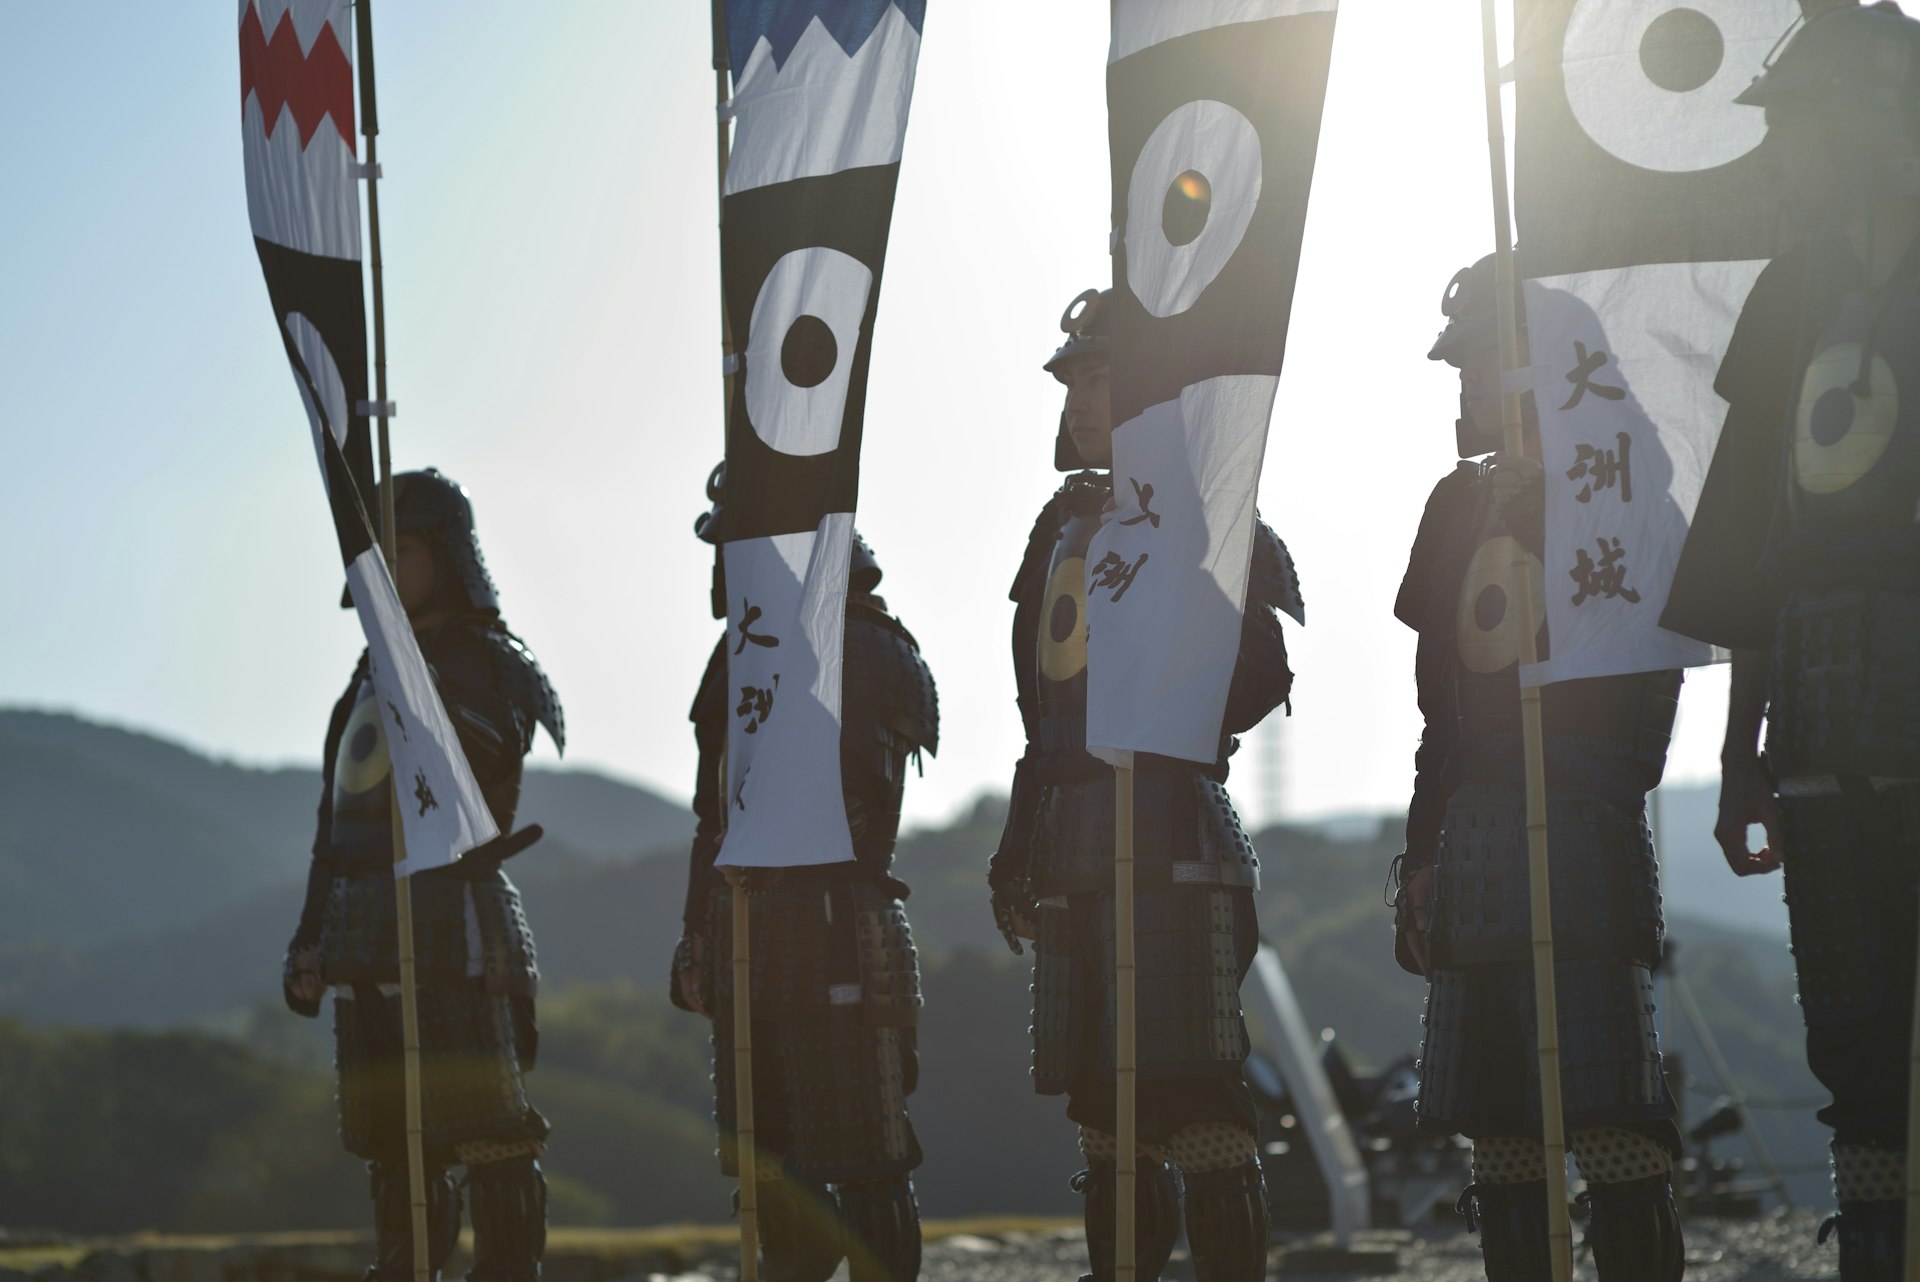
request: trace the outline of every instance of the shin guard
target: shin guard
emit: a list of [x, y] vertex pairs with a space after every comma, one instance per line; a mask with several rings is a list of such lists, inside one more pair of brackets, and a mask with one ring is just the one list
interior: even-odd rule
[[837, 1208], [827, 1190], [792, 1177], [760, 1181], [758, 1188], [761, 1254], [766, 1282], [828, 1282], [844, 1256], [843, 1231]]
[[[368, 1164], [374, 1213], [376, 1258], [365, 1274], [367, 1282], [412, 1282], [414, 1271], [411, 1192], [407, 1168], [372, 1161]], [[441, 1270], [457, 1243], [461, 1220], [460, 1192], [448, 1172], [429, 1172], [426, 1184], [428, 1203], [428, 1261], [431, 1278], [437, 1282]]]
[[1265, 1278], [1270, 1216], [1261, 1168], [1256, 1161], [1239, 1167], [1186, 1175], [1186, 1226], [1196, 1282], [1260, 1282]]
[[474, 1243], [474, 1267], [466, 1274], [467, 1282], [538, 1282], [547, 1233], [547, 1185], [538, 1163], [532, 1156], [521, 1156], [470, 1167], [467, 1182]]
[[1837, 1215], [1829, 1218], [1821, 1227], [1819, 1241], [1823, 1243], [1837, 1229], [1839, 1240], [1839, 1276], [1842, 1282], [1901, 1282], [1903, 1271], [1906, 1206], [1901, 1201], [1841, 1201]]
[[840, 1212], [846, 1234], [845, 1246], [852, 1282], [916, 1282], [921, 1266], [921, 1236], [919, 1210], [911, 1179], [903, 1175], [840, 1185], [838, 1189]]
[[1685, 1274], [1685, 1251], [1680, 1220], [1668, 1175], [1658, 1175], [1621, 1183], [1592, 1183], [1588, 1189], [1591, 1212], [1589, 1239], [1600, 1282], [1678, 1282]]
[[[1170, 1168], [1143, 1156], [1139, 1160], [1136, 1179], [1135, 1243], [1136, 1275], [1139, 1282], [1156, 1282], [1170, 1257], [1180, 1226], [1179, 1192]], [[1082, 1282], [1113, 1282], [1115, 1271], [1117, 1164], [1097, 1161], [1073, 1177], [1072, 1188], [1084, 1195], [1088, 1253], [1092, 1272], [1084, 1277]]]
[[1477, 1228], [1480, 1236], [1484, 1270], [1488, 1282], [1533, 1282], [1552, 1277], [1545, 1180], [1518, 1184], [1472, 1184], [1464, 1191], [1457, 1205], [1471, 1233]]

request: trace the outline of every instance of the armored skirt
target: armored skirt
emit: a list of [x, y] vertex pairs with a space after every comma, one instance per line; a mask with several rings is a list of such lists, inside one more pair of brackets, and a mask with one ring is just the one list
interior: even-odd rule
[[1775, 772], [1786, 829], [1785, 889], [1810, 1068], [1834, 1098], [1818, 1117], [1833, 1129], [1836, 1144], [1904, 1150], [1908, 1115], [1908, 1061], [1913, 1015], [1917, 916], [1915, 887], [1920, 881], [1920, 598], [1910, 591], [1834, 584], [1792, 592], [1778, 618], [1769, 693], [1768, 757]]
[[[523, 1075], [533, 1067], [537, 1046], [533, 999], [537, 980], [533, 943], [515, 886], [496, 866], [484, 869], [460, 866], [419, 874], [412, 879], [425, 1143], [429, 1164], [441, 1167], [536, 1152], [549, 1127], [529, 1101]], [[404, 1162], [406, 1133], [394, 878], [386, 866], [334, 877], [321, 922], [322, 974], [335, 988], [334, 1019], [342, 1142], [349, 1151], [371, 1160]]]
[[[1449, 797], [1436, 860], [1429, 945], [1432, 960], [1417, 1110], [1423, 1128], [1474, 1137], [1539, 1137], [1541, 1116], [1524, 794], [1505, 783], [1464, 783]], [[1626, 811], [1592, 793], [1555, 788], [1548, 798], [1562, 1093], [1569, 1128], [1611, 1125], [1644, 1131], [1678, 1151], [1653, 1017], [1652, 968], [1659, 958], [1663, 934], [1655, 855], [1643, 813]]]
[[[1254, 1126], [1254, 1108], [1241, 1071], [1250, 1047], [1238, 990], [1259, 947], [1253, 893], [1258, 864], [1223, 788], [1192, 769], [1142, 770], [1136, 777], [1137, 877], [1135, 916], [1138, 1047], [1137, 1125], [1142, 1143], [1158, 1144], [1186, 1125], [1214, 1120]], [[1055, 892], [1039, 900], [1033, 986], [1033, 1075], [1037, 1093], [1069, 1095], [1068, 1117], [1085, 1127], [1111, 1133], [1115, 1125], [1115, 921], [1112, 862], [1113, 788], [1111, 775], [1050, 791], [1041, 807], [1036, 842], [1040, 889]]]
[[[754, 872], [749, 885], [754, 1130], [762, 1154], [796, 1178], [818, 1184], [839, 1184], [905, 1174], [920, 1165], [923, 1156], [905, 1104], [917, 1083], [916, 1021], [922, 1001], [916, 951], [902, 902], [850, 864]], [[734, 1046], [731, 889], [721, 887], [710, 893], [704, 954], [711, 959], [715, 1104], [722, 1172], [739, 1175]]]

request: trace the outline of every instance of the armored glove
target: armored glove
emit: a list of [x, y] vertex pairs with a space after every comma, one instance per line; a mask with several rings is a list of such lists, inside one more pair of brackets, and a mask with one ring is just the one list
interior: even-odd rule
[[283, 999], [290, 1010], [304, 1017], [314, 1018], [319, 1015], [325, 984], [319, 968], [319, 959], [317, 949], [297, 938], [289, 945], [283, 964]]
[[1431, 923], [1431, 894], [1432, 864], [1409, 868], [1404, 853], [1393, 860], [1389, 875], [1394, 888], [1389, 904], [1394, 910], [1394, 953], [1396, 962], [1409, 973], [1423, 975], [1429, 972], [1427, 933]]
[[1013, 953], [1020, 956], [1024, 953], [1021, 938], [1030, 938], [1038, 908], [1024, 879], [991, 886], [991, 900], [995, 923]]

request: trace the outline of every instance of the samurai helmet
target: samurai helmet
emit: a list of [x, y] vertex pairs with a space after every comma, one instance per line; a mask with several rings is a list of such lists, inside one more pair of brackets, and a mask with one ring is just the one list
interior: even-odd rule
[[[712, 575], [711, 606], [713, 617], [719, 619], [727, 618], [727, 596], [724, 583], [724, 563], [722, 551], [726, 464], [723, 459], [710, 472], [705, 489], [711, 507], [696, 518], [694, 529], [697, 537], [714, 547], [714, 563]], [[856, 529], [852, 532], [849, 574], [849, 587], [852, 592], [872, 594], [881, 580], [882, 572], [870, 548]]]
[[435, 596], [456, 595], [463, 608], [498, 612], [499, 604], [496, 589], [487, 569], [478, 540], [472, 503], [463, 487], [434, 468], [398, 474], [393, 479], [395, 490], [395, 522], [397, 534], [419, 534], [434, 550], [436, 574]]
[[[1042, 367], [1064, 385], [1069, 382], [1068, 368], [1088, 362], [1108, 360], [1111, 328], [1111, 291], [1088, 288], [1070, 302], [1060, 318], [1060, 329], [1067, 337]], [[1076, 471], [1087, 467], [1066, 430], [1063, 410], [1056, 439], [1055, 468], [1064, 472]]]
[[[479, 545], [472, 504], [464, 488], [432, 467], [419, 471], [395, 474], [392, 478], [396, 533], [422, 536], [432, 551], [435, 574], [431, 603], [459, 610], [499, 611], [498, 596]], [[342, 593], [341, 608], [352, 608], [350, 591]]]
[[1456, 273], [1449, 282], [1441, 300], [1441, 311], [1447, 322], [1428, 353], [1428, 360], [1445, 361], [1458, 367], [1467, 351], [1496, 341], [1495, 255], [1489, 254]]
[[[1477, 361], [1486, 362], [1497, 346], [1498, 299], [1495, 255], [1489, 254], [1454, 274], [1442, 296], [1441, 309], [1447, 322], [1428, 353], [1430, 360], [1445, 361], [1459, 370]], [[1473, 458], [1501, 448], [1501, 425], [1476, 423], [1463, 387], [1460, 415], [1455, 424], [1457, 450], [1461, 458]], [[1524, 333], [1524, 315], [1516, 318]], [[1491, 367], [1497, 373], [1497, 360]]]
[[[1825, 172], [1834, 172], [1842, 199], [1869, 200], [1888, 195], [1920, 196], [1920, 25], [1888, 0], [1865, 6], [1846, 0], [1802, 0], [1805, 21], [1736, 102], [1766, 109], [1770, 134], [1784, 121], [1818, 121], [1818, 132], [1794, 136], [1794, 144], [1820, 150]], [[1836, 157], [1844, 168], [1832, 171], [1837, 152], [1852, 153]]]

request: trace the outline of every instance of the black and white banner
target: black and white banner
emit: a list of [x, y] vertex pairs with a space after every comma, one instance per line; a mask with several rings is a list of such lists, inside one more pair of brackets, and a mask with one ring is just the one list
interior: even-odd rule
[[1116, 238], [1111, 384], [1116, 511], [1095, 538], [1087, 559], [1089, 745], [1104, 758], [1134, 750], [1211, 763], [1218, 754], [1221, 721], [1238, 650], [1251, 554], [1256, 493], [1285, 346], [1331, 56], [1337, 0], [1116, 0], [1107, 82]]
[[723, 199], [722, 266], [724, 294], [739, 354], [728, 428], [723, 559], [729, 623], [729, 820], [718, 864], [741, 866], [812, 865], [853, 859], [839, 769], [845, 602], [871, 339], [924, 16], [925, 0], [726, 0], [735, 130]]
[[1797, 0], [1520, 0], [1517, 15], [1516, 198], [1530, 367], [1515, 382], [1535, 392], [1547, 484], [1545, 578], [1550, 657], [1521, 674], [1526, 685], [1703, 664], [1722, 656], [1711, 648], [1658, 626], [1726, 410], [1711, 386], [1746, 295], [1775, 247], [1775, 210], [1756, 151], [1766, 130], [1763, 112], [1733, 101], [1761, 71], [1765, 57], [1800, 14]]
[[241, 0], [239, 20], [243, 144], [249, 216], [276, 321], [307, 412], [352, 597], [367, 639], [371, 674], [386, 714], [382, 720], [402, 815], [407, 854], [397, 876], [445, 865], [498, 834], [445, 712], [373, 535], [364, 500], [374, 492], [369, 432], [360, 407], [367, 397], [367, 370], [357, 157], [354, 134], [353, 30], [351, 0]]

